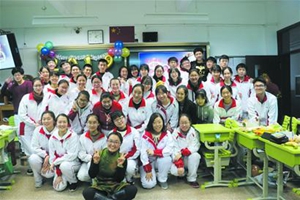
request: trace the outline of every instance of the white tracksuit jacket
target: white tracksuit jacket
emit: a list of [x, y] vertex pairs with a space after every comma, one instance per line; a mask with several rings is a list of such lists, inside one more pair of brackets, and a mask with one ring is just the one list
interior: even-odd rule
[[228, 118], [230, 118], [234, 120], [238, 120], [241, 117], [242, 113], [240, 102], [232, 98], [232, 104], [228, 111], [225, 110], [224, 101], [222, 97], [218, 102], [215, 103], [214, 108], [214, 116], [213, 123], [215, 123], [217, 124], [224, 121]]
[[60, 97], [56, 94], [50, 94], [48, 98], [47, 96], [47, 110], [54, 112], [55, 116], [57, 116], [62, 113], [67, 114], [69, 114], [68, 113], [72, 106], [72, 102], [71, 99], [68, 94], [63, 95]]
[[244, 80], [241, 80], [237, 74], [234, 79], [235, 84], [236, 83], [238, 90], [238, 91], [241, 95], [241, 102], [242, 110], [246, 112], [248, 112], [247, 108], [248, 104], [248, 100], [253, 92], [254, 92], [253, 87], [253, 83], [251, 82], [251, 78], [249, 76], [245, 76]]
[[[74, 132], [80, 135], [87, 131], [86, 123], [87, 117], [88, 115], [92, 113], [93, 105], [90, 103], [88, 103], [86, 107], [82, 109], [79, 109], [79, 107], [77, 112], [75, 112], [71, 109], [69, 112], [68, 116], [69, 116], [71, 122], [71, 126]], [[73, 103], [72, 104], [73, 106]]]

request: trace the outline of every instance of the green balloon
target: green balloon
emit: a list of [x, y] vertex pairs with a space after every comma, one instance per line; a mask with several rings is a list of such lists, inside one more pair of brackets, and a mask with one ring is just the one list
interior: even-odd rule
[[45, 44], [45, 48], [46, 46], [50, 51], [53, 47], [53, 43], [51, 41], [47, 41]]
[[114, 56], [114, 62], [118, 63], [122, 61], [122, 57], [120, 56]]

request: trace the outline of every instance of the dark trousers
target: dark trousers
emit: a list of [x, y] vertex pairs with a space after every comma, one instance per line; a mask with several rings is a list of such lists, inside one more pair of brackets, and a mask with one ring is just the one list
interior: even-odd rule
[[[107, 196], [107, 193], [102, 191], [100, 191], [94, 188], [90, 187], [86, 188], [85, 188], [82, 193], [85, 200], [93, 200], [95, 195], [95, 193], [101, 193], [103, 195]], [[125, 187], [121, 190], [125, 190], [126, 197], [122, 198], [123, 199], [130, 200], [135, 198], [137, 191], [137, 190], [136, 186], [133, 185], [129, 185]]]

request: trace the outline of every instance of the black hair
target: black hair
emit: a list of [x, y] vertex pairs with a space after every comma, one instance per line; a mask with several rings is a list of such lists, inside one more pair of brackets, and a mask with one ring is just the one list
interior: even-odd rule
[[79, 95], [83, 95], [87, 98], [88, 102], [90, 100], [90, 96], [89, 92], [88, 92], [85, 90], [81, 91], [80, 91], [77, 96], [75, 100], [76, 100], [81, 96]]
[[[156, 65], [154, 71], [153, 79], [157, 82], [161, 80], [156, 76], [156, 70], [159, 68], [161, 68], [164, 73], [164, 67], [161, 65]], [[162, 76], [163, 78], [163, 73]]]
[[224, 71], [227, 69], [228, 69], [232, 76], [233, 72], [230, 66], [229, 68], [228, 66], [224, 68], [223, 67], [222, 74], [223, 75], [224, 75]]
[[183, 117], [187, 117], [190, 123], [190, 127], [192, 124], [192, 120], [189, 114], [185, 113], [184, 113], [180, 114], [180, 115], [178, 119], [178, 125], [179, 123], [181, 118]]
[[21, 73], [19, 74], [24, 75], [24, 69], [20, 67], [15, 67], [17, 68], [13, 68], [11, 72], [12, 76], [13, 75], [16, 73]]
[[200, 69], [194, 68], [189, 71], [189, 76], [192, 72], [196, 72], [200, 77], [199, 70]]
[[225, 88], [226, 89], [231, 93], [231, 96], [233, 94], [231, 86], [225, 85], [221, 87], [220, 92], [221, 97], [222, 96], [222, 92]]
[[42, 84], [42, 80], [38, 77], [36, 77], [32, 79], [32, 87], [36, 81], [40, 81]]
[[136, 84], [135, 84], [132, 89], [132, 93], [133, 91], [136, 87], [141, 87], [142, 91], [143, 94], [144, 92], [144, 86], [140, 83]]
[[213, 63], [217, 63], [217, 62], [216, 58], [215, 58], [211, 56], [207, 58], [206, 63], [208, 61], [212, 61]]
[[140, 70], [143, 69], [147, 70], [149, 73], [149, 65], [147, 64], [141, 64], [140, 66]]
[[112, 122], [116, 119], [123, 116], [124, 118], [125, 116], [123, 112], [121, 112], [123, 111], [117, 110], [112, 113], [110, 115]]
[[110, 133], [107, 137], [107, 139], [109, 139], [111, 135], [115, 135], [119, 138], [121, 145], [123, 141], [123, 138], [121, 134], [117, 131], [114, 131]]
[[129, 70], [130, 68], [129, 72], [130, 70], [129, 77], [133, 77], [131, 72], [135, 69], [138, 71], [137, 77], [139, 74], [139, 69], [137, 65], [130, 65]]
[[69, 82], [67, 80], [63, 79], [62, 79], [58, 82], [58, 86], [64, 83], [66, 83], [69, 87]]
[[59, 72], [57, 71], [53, 71], [49, 73], [49, 77], [54, 76], [60, 77], [59, 76]]
[[237, 72], [239, 68], [244, 68], [247, 72], [247, 67], [244, 63], [240, 63], [236, 66], [236, 70]]
[[41, 116], [41, 122], [42, 120], [42, 119], [45, 114], [49, 114], [53, 120], [54, 121], [54, 125], [53, 123], [54, 127], [56, 124], [56, 120], [54, 112], [47, 110], [48, 111], [44, 111]]
[[222, 59], [227, 59], [229, 62], [229, 57], [226, 55], [224, 54], [220, 56], [219, 61]]
[[151, 86], [150, 91], [152, 91], [153, 83], [153, 82], [152, 78], [148, 75], [148, 76], [143, 77], [141, 81], [141, 82], [143, 85], [146, 81], [147, 83], [150, 82]]
[[71, 66], [71, 70], [75, 67], [77, 67], [81, 72], [81, 69], [78, 64], [72, 64]]
[[46, 60], [46, 64], [47, 64], [51, 61], [52, 61], [56, 64], [55, 60], [51, 58], [49, 58]]
[[99, 124], [98, 129], [100, 132], [101, 122], [99, 116], [93, 113], [92, 113], [88, 115], [86, 119], [86, 124], [87, 122], [88, 121], [90, 117], [95, 117], [96, 119]]
[[110, 98], [113, 102], [114, 99], [112, 95], [108, 92], [104, 92], [101, 94], [100, 101], [101, 101], [106, 98]]
[[172, 62], [170, 61], [176, 61], [174, 62], [178, 63], [178, 59], [175, 57], [171, 57], [168, 59], [168, 63]]
[[93, 72], [93, 68], [91, 64], [84, 64], [83, 69], [87, 68], [88, 67], [92, 69]]
[[216, 65], [212, 67], [211, 71], [213, 72], [217, 72], [221, 73], [221, 71], [222, 71], [220, 66], [218, 65]]
[[189, 62], [191, 61], [187, 58], [189, 57], [184, 56], [180, 61], [180, 64], [181, 66], [184, 61], [189, 61]]
[[84, 77], [86, 81], [87, 79], [86, 75], [82, 74], [80, 74], [76, 77], [77, 81], [79, 77]]
[[258, 77], [253, 80], [253, 85], [257, 82], [262, 82], [266, 87], [267, 84], [264, 78], [260, 77]]
[[200, 52], [199, 51], [203, 54], [204, 51], [203, 50], [201, 47], [196, 47], [193, 51], [194, 55], [196, 52]]
[[153, 125], [154, 120], [159, 117], [162, 119], [163, 123], [162, 133], [163, 132], [167, 131], [166, 130], [166, 126], [164, 120], [164, 119], [160, 113], [156, 112], [151, 115], [147, 125], [146, 130], [147, 131], [152, 132], [150, 133], [154, 132]]
[[118, 73], [119, 77], [121, 77], [121, 73], [122, 69], [126, 69], [128, 73], [126, 78], [128, 78], [129, 74], [129, 69], [125, 66], [121, 66], [119, 69]]
[[188, 90], [186, 86], [185, 85], [181, 85], [177, 87], [176, 92], [176, 94], [179, 89], [183, 89], [184, 91], [185, 96], [184, 103], [188, 98]]
[[156, 97], [157, 95], [160, 90], [164, 93], [168, 94], [168, 88], [167, 90], [166, 86], [162, 85], [158, 85], [160, 86], [156, 87], [155, 92]]
[[94, 79], [97, 78], [101, 81], [102, 84], [102, 77], [99, 76], [95, 74], [95, 76], [94, 74], [91, 78], [91, 82], [93, 82]]
[[71, 64], [70, 63], [66, 61], [62, 61], [60, 64], [60, 67], [61, 69], [64, 64], [69, 64], [71, 67]]
[[[170, 85], [175, 85], [176, 86], [181, 83], [182, 80], [181, 75], [181, 74], [178, 68], [172, 68], [170, 69], [169, 70], [169, 77], [168, 82], [169, 80]], [[173, 71], [177, 72], [178, 76], [178, 81], [175, 83], [172, 78], [171, 75], [171, 74]]]
[[61, 113], [56, 117], [56, 122], [57, 122], [59, 117], [65, 117], [66, 118], [68, 123], [68, 127], [70, 127], [71, 123], [70, 125], [70, 120], [68, 116], [66, 114], [62, 113]]
[[204, 89], [199, 89], [201, 90], [196, 91], [195, 95], [195, 99], [197, 99], [199, 97], [203, 98], [204, 100], [205, 98], [205, 104], [208, 103], [208, 100], [206, 92]]
[[102, 58], [98, 60], [98, 64], [101, 62], [103, 62], [107, 64], [108, 64], [108, 61], [106, 59]]
[[109, 85], [111, 85], [112, 81], [117, 80], [121, 86], [121, 81], [117, 78], [113, 77], [115, 78], [111, 78], [110, 81]]
[[48, 67], [44, 66], [40, 68], [39, 71], [40, 72], [42, 72], [43, 69], [46, 69], [49, 73], [50, 75], [50, 69]]

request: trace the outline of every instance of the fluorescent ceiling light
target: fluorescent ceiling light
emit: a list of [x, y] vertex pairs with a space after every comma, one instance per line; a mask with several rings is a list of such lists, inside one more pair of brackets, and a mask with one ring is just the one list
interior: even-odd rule
[[207, 13], [175, 13], [171, 12], [173, 13], [150, 13], [144, 14], [144, 17], [150, 19], [160, 19], [177, 20], [194, 20], [198, 21], [209, 20], [208, 15]]
[[78, 25], [83, 24], [94, 24], [99, 19], [98, 16], [87, 16], [69, 15], [62, 15], [58, 16], [33, 16], [32, 23], [34, 25], [49, 25], [68, 24], [74, 24]]

